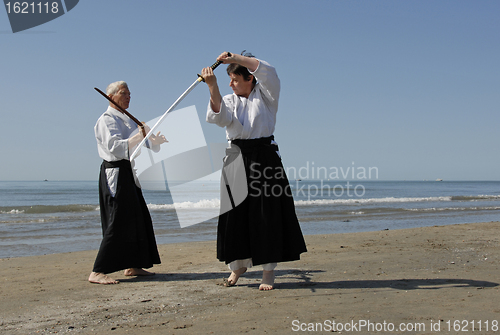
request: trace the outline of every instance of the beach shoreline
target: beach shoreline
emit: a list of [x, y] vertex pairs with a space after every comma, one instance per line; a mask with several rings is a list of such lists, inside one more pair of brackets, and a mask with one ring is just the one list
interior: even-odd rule
[[[404, 333], [398, 327], [406, 325], [405, 333], [425, 334], [438, 333], [453, 333], [456, 326], [480, 333], [494, 332], [492, 327], [500, 327], [500, 308], [496, 302], [500, 287], [499, 254], [499, 222], [478, 223], [326, 235], [305, 235], [308, 250], [299, 261], [279, 264], [276, 273], [276, 289], [268, 292], [258, 291], [262, 270], [259, 266], [251, 269], [239, 279], [237, 286], [229, 288], [220, 285], [229, 272], [226, 266], [215, 258], [216, 241], [169, 244], [159, 246], [162, 264], [153, 268], [156, 276], [145, 278], [125, 277], [121, 271], [111, 275], [121, 283], [117, 285], [95, 285], [87, 282], [97, 250], [38, 256], [0, 259], [2, 285], [0, 289], [0, 330], [6, 334], [56, 333], [169, 334], [272, 333], [326, 331], [365, 333], [379, 332], [379, 327], [395, 327], [394, 333]], [[350, 332], [345, 327], [354, 327]]]

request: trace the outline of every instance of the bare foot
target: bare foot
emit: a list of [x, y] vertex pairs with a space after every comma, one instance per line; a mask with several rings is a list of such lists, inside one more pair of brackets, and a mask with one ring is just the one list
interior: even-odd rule
[[154, 272], [150, 272], [140, 268], [131, 268], [125, 270], [124, 273], [125, 276], [152, 276], [156, 274]]
[[270, 271], [263, 271], [262, 283], [261, 284], [259, 288], [259, 290], [265, 291], [270, 290], [272, 290], [274, 287], [274, 281], [275, 279], [274, 270]]
[[102, 273], [100, 273], [92, 272], [89, 277], [88, 280], [89, 282], [99, 284], [117, 284], [120, 282], [115, 280], [114, 280], [108, 276]]
[[241, 275], [245, 273], [247, 270], [246, 266], [232, 272], [228, 279], [225, 279], [224, 277], [224, 286], [228, 287], [233, 286], [235, 285]]

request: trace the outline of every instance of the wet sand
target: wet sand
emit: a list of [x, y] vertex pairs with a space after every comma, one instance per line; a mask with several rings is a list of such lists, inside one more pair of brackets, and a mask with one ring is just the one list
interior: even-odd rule
[[86, 282], [97, 251], [90, 251], [6, 259], [0, 259], [0, 333], [5, 334], [77, 333], [82, 334], [151, 334], [302, 333], [315, 331], [366, 334], [380, 333], [415, 334], [456, 333], [456, 329], [482, 334], [500, 333], [500, 315], [499, 222], [480, 223], [344, 234], [305, 236], [308, 249], [300, 261], [279, 264], [276, 273], [276, 289], [266, 292], [258, 290], [263, 269], [254, 267], [241, 277], [235, 287], [226, 288], [221, 285], [223, 278], [229, 275], [227, 267], [215, 259], [216, 241], [161, 245], [159, 249], [163, 264], [152, 268], [157, 274], [152, 277], [125, 277], [122, 272], [112, 273], [112, 277], [120, 281], [119, 285], [99, 285]]

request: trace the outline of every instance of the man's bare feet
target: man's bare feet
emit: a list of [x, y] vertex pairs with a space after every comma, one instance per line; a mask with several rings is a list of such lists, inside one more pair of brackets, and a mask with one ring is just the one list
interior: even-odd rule
[[246, 266], [232, 272], [228, 279], [225, 279], [224, 277], [224, 286], [228, 287], [233, 286], [235, 285], [241, 275], [245, 273], [247, 270]]
[[114, 280], [105, 274], [101, 273], [92, 272], [89, 277], [88, 280], [89, 282], [99, 284], [117, 284], [120, 282], [115, 280]]
[[263, 273], [262, 282], [259, 288], [259, 290], [267, 291], [268, 290], [272, 290], [274, 287], [274, 281], [275, 279], [274, 270], [270, 271], [265, 271], [264, 269]]
[[154, 272], [150, 272], [140, 268], [131, 268], [125, 270], [124, 273], [125, 276], [152, 276], [156, 274]]

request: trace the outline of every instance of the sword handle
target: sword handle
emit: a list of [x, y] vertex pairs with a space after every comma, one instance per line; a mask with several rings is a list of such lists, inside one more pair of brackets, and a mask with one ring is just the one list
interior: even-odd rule
[[[223, 63], [220, 61], [216, 61], [215, 63], [211, 65], [212, 70], [214, 70], [221, 64]], [[205, 80], [199, 73], [198, 75], [198, 81], [202, 81], [205, 82]], [[227, 54], [229, 58], [231, 55], [232, 54], [228, 52]]]

